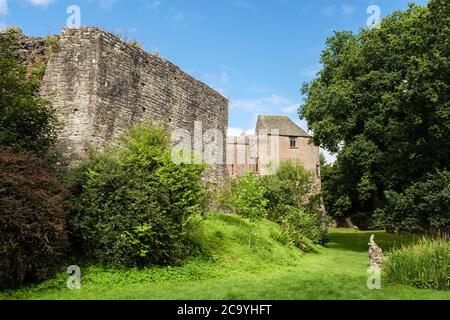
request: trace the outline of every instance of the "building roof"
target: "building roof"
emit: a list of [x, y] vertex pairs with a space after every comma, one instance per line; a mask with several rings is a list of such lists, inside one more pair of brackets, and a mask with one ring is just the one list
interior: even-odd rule
[[259, 115], [258, 118], [258, 122], [257, 127], [260, 131], [261, 129], [266, 130], [279, 130], [279, 136], [309, 137], [311, 136], [303, 130], [288, 117], [286, 116], [277, 116]]

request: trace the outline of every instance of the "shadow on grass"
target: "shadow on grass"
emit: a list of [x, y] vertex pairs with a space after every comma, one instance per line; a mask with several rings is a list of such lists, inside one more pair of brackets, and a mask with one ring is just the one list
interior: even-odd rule
[[368, 244], [371, 234], [375, 235], [375, 241], [384, 251], [388, 251], [395, 247], [399, 247], [404, 244], [414, 242], [415, 237], [411, 235], [407, 235], [389, 234], [383, 231], [361, 231], [345, 229], [331, 229], [329, 233], [329, 241], [325, 247], [332, 249], [339, 250], [361, 252], [368, 252]]

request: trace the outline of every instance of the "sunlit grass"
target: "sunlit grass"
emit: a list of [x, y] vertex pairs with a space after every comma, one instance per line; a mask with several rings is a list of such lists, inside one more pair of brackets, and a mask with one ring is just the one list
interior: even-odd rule
[[46, 282], [38, 286], [26, 288], [12, 292], [0, 294], [0, 299], [450, 299], [450, 292], [444, 291], [417, 289], [406, 285], [388, 284], [383, 278], [381, 290], [369, 290], [366, 286], [368, 261], [367, 246], [370, 235], [374, 233], [376, 242], [386, 251], [412, 241], [412, 237], [402, 237], [381, 232], [363, 232], [350, 229], [332, 229], [329, 234], [330, 240], [326, 247], [319, 248], [317, 253], [304, 254], [295, 247], [278, 243], [272, 236], [279, 226], [266, 220], [253, 228], [252, 245], [248, 247], [248, 235], [249, 227], [246, 221], [235, 215], [209, 214], [202, 223], [202, 229], [194, 234], [194, 240], [200, 244], [197, 255], [179, 267], [154, 267], [141, 270], [135, 269], [113, 269], [96, 266], [82, 266], [82, 290], [70, 290], [66, 288], [66, 276], [63, 272], [55, 279]]

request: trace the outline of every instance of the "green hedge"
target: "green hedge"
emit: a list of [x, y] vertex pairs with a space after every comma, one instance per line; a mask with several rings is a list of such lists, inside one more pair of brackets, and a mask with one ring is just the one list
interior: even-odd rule
[[85, 255], [93, 261], [107, 264], [139, 267], [155, 264], [171, 264], [178, 263], [187, 255], [189, 248], [184, 231], [184, 223], [191, 214], [202, 211], [205, 192], [201, 178], [204, 169], [203, 165], [185, 164], [176, 165], [172, 162], [170, 156], [171, 147], [168, 135], [162, 126], [153, 126], [150, 122], [132, 128], [129, 134], [123, 137], [121, 145], [117, 148], [108, 150], [101, 155], [93, 155], [78, 168], [72, 187], [77, 205], [77, 212], [70, 222], [73, 231]]

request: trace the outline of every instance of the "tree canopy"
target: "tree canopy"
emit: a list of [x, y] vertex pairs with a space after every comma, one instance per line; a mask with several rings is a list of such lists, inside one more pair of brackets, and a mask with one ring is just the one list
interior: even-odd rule
[[383, 206], [386, 200], [385, 193], [388, 189], [399, 193], [415, 182], [423, 180], [437, 169], [445, 170], [449, 168], [450, 138], [450, 62], [450, 2], [443, 0], [431, 0], [426, 7], [411, 4], [406, 11], [397, 11], [384, 18], [379, 29], [364, 29], [355, 34], [351, 32], [337, 32], [327, 40], [321, 59], [323, 66], [316, 79], [303, 85], [302, 92], [306, 97], [300, 112], [301, 117], [307, 119], [314, 134], [315, 142], [332, 152], [338, 153], [337, 162], [323, 171], [325, 196], [328, 211], [334, 216], [343, 217], [354, 215], [361, 218], [361, 223], [366, 225], [374, 210]]

